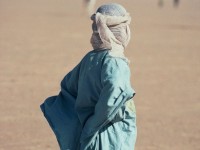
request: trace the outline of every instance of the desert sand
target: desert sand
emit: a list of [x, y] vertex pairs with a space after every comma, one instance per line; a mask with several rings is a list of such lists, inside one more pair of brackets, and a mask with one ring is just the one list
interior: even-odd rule
[[[92, 50], [89, 40], [91, 33], [91, 22], [81, 0], [0, 0], [0, 150], [58, 150], [59, 148], [54, 135], [38, 106], [49, 96], [58, 94], [60, 87], [60, 82], [66, 73], [70, 71], [81, 59], [88, 51]], [[134, 99], [137, 110], [137, 116], [138, 136], [136, 146], [136, 150], [200, 150], [200, 0], [181, 0], [179, 6], [175, 8], [172, 0], [165, 0], [163, 6], [159, 8], [157, 0], [112, 0], [112, 2], [117, 2], [125, 6], [132, 16], [132, 22], [131, 26], [132, 36], [131, 42], [126, 50], [126, 54], [131, 61], [130, 65], [132, 74], [132, 84], [137, 93]], [[99, 0], [95, 7], [107, 2], [107, 0]]]

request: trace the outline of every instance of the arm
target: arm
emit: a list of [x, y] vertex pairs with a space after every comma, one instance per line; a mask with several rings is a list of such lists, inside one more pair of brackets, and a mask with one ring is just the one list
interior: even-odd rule
[[97, 132], [103, 127], [112, 121], [112, 120], [126, 101], [132, 97], [133, 97], [134, 93], [130, 85], [130, 73], [128, 65], [125, 61], [119, 58], [108, 58], [105, 62], [102, 67], [102, 72], [101, 77], [102, 85], [103, 87], [97, 104], [96, 104], [94, 113], [86, 122], [83, 128], [81, 138], [81, 142], [88, 138], [92, 136]]

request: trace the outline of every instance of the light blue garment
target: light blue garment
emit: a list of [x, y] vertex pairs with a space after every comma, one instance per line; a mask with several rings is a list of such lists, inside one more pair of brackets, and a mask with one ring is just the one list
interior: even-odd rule
[[94, 50], [89, 52], [75, 68], [65, 76], [61, 83], [61, 91], [58, 96], [54, 96], [47, 99], [41, 106], [43, 112], [57, 138], [61, 150], [134, 150], [134, 147], [136, 139], [136, 116], [133, 101], [131, 99], [135, 93], [130, 84], [130, 72], [128, 64], [125, 59], [110, 56], [108, 50]]

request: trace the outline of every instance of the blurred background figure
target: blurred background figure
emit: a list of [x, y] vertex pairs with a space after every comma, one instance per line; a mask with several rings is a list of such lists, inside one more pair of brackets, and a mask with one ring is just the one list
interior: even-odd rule
[[161, 7], [163, 7], [164, 3], [163, 0], [159, 0], [158, 2], [158, 6]]
[[174, 7], [178, 7], [178, 6], [180, 2], [180, 0], [174, 0]]
[[86, 7], [89, 14], [90, 16], [93, 12], [93, 11], [96, 0], [84, 0], [84, 3]]
[[[173, 0], [173, 3], [174, 7], [178, 7], [178, 6], [180, 2], [180, 0]], [[164, 5], [164, 0], [158, 0], [158, 5], [159, 7], [163, 7]]]

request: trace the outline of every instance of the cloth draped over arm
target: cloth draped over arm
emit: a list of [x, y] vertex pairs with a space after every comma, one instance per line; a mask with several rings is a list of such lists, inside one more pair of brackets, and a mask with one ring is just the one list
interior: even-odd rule
[[81, 126], [78, 118], [74, 108], [75, 103], [76, 99], [78, 84], [80, 65], [79, 63], [72, 71], [71, 71], [65, 76], [61, 83], [61, 90], [59, 94], [60, 95], [50, 97], [46, 99], [44, 103], [40, 106], [48, 122], [55, 134], [61, 150], [67, 150], [65, 149], [74, 150], [77, 148], [77, 143], [79, 143], [79, 134], [77, 133], [81, 133]]

